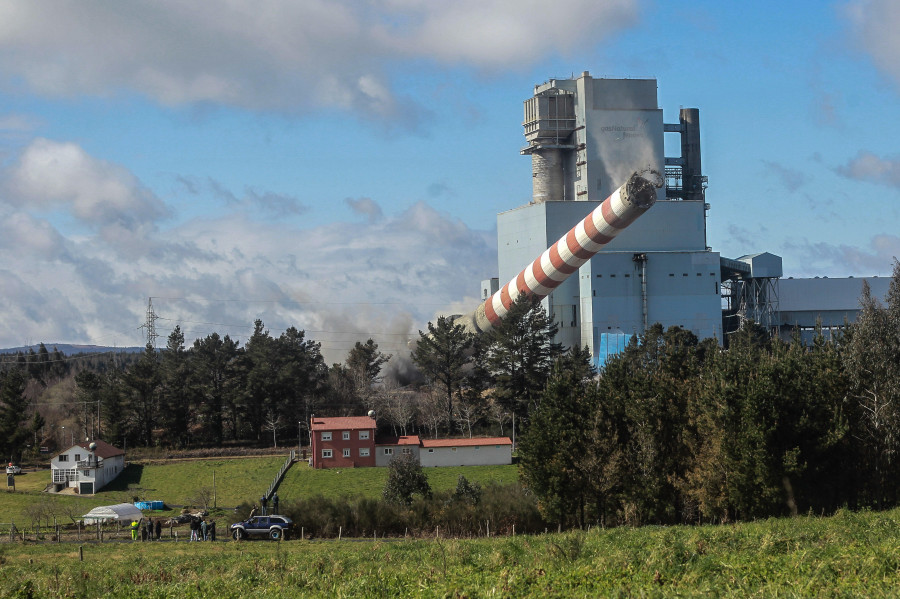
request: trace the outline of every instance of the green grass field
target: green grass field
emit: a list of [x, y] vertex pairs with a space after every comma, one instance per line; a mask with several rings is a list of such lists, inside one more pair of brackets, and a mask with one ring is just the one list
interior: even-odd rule
[[[279, 497], [286, 500], [310, 497], [315, 495], [334, 496], [363, 496], [369, 498], [379, 498], [386, 481], [388, 472], [386, 468], [371, 468], [315, 470], [300, 461], [288, 471], [278, 491]], [[483, 485], [493, 481], [502, 484], [510, 484], [518, 480], [517, 466], [478, 466], [435, 468], [426, 468], [424, 471], [434, 491], [456, 488], [459, 475], [463, 475], [471, 482], [477, 482]]]
[[[85, 513], [95, 506], [132, 501], [135, 494], [144, 500], [162, 500], [169, 506], [193, 505], [203, 489], [210, 493], [215, 489], [215, 505], [221, 508], [233, 508], [244, 502], [257, 503], [261, 495], [269, 486], [286, 458], [276, 457], [239, 457], [130, 464], [116, 480], [92, 497], [46, 494], [41, 492], [50, 481], [50, 471], [29, 472], [16, 477], [16, 493], [0, 493], [0, 531], [8, 522], [26, 522], [28, 507], [38, 502], [49, 504], [53, 513], [58, 513], [60, 522], [68, 520], [62, 514], [73, 511], [70, 506], [78, 506], [76, 512]], [[304, 462], [298, 462], [287, 472], [278, 492], [283, 501], [319, 495], [380, 497], [387, 475], [386, 468], [368, 468], [333, 470], [313, 470]], [[425, 471], [434, 490], [455, 488], [458, 476], [463, 473], [470, 481], [485, 484], [491, 481], [509, 484], [517, 479], [517, 466], [479, 466], [481, 467], [431, 468]], [[151, 515], [175, 513], [178, 509]]]
[[557, 534], [464, 540], [322, 541], [182, 543], [126, 543], [83, 544], [84, 562], [80, 561], [78, 544], [0, 544], [0, 597], [167, 597], [266, 598], [319, 597], [897, 597], [900, 586], [900, 509], [882, 513], [842, 513], [830, 518], [805, 517], [716, 526], [626, 528]]

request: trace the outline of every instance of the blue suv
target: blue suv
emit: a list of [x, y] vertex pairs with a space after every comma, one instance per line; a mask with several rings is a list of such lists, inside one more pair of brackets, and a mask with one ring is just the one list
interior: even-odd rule
[[277, 540], [286, 539], [292, 527], [292, 520], [286, 516], [278, 515], [268, 515], [264, 516], [255, 516], [243, 521], [231, 525], [232, 537], [236, 540], [248, 539], [252, 537], [267, 537], [273, 540]]

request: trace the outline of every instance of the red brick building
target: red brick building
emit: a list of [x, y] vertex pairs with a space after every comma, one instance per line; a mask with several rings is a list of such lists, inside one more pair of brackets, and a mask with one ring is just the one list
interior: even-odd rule
[[312, 468], [341, 468], [387, 466], [396, 455], [411, 454], [425, 467], [441, 466], [496, 465], [512, 463], [512, 443], [508, 437], [421, 440], [416, 435], [375, 438], [376, 422], [373, 417], [356, 417], [312, 418], [310, 427], [311, 433]]
[[365, 416], [359, 417], [312, 418], [310, 427], [312, 462], [313, 468], [333, 468], [372, 467], [376, 466], [375, 453], [375, 436], [376, 422], [374, 418]]

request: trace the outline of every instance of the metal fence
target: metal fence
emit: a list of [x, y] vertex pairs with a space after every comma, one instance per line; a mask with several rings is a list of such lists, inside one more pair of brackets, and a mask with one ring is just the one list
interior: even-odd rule
[[267, 502], [270, 500], [280, 484], [286, 472], [297, 459], [297, 450], [292, 450], [268, 489], [265, 493], [264, 496]]

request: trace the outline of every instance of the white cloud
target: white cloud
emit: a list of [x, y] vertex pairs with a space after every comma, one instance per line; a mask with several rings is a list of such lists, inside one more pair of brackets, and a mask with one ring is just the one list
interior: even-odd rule
[[[424, 56], [442, 63], [454, 64], [461, 63], [492, 69], [515, 67], [532, 63], [551, 53], [565, 53], [620, 31], [637, 21], [637, 2], [630, 0], [560, 0], [551, 5], [539, 0], [458, 0], [454, 2], [435, 3], [430, 0], [403, 0], [388, 3], [398, 10], [385, 12], [402, 19], [398, 25], [388, 28], [390, 39], [386, 45], [395, 47], [406, 55], [414, 57]], [[553, 30], [556, 15], [566, 15], [564, 34]]]
[[[134, 192], [144, 187], [129, 171], [93, 158], [76, 145], [42, 141], [26, 148], [11, 170], [19, 192], [14, 203], [0, 203], [0, 347], [18, 346], [27, 341], [95, 343], [142, 345], [139, 326], [143, 321], [147, 298], [153, 296], [162, 335], [179, 322], [190, 340], [216, 331], [245, 341], [258, 317], [276, 334], [290, 325], [308, 331], [309, 337], [322, 342], [328, 361], [342, 361], [353, 342], [373, 337], [389, 354], [403, 351], [408, 336], [425, 326], [434, 313], [477, 296], [479, 281], [496, 273], [496, 240], [491, 232], [471, 230], [460, 221], [423, 203], [364, 224], [343, 222], [307, 229], [283, 219], [273, 225], [239, 204], [234, 212], [184, 223], [171, 228], [134, 221], [125, 226], [119, 223], [121, 210], [156, 215], [159, 200]], [[41, 213], [54, 206], [66, 206], [86, 217], [92, 212], [113, 214], [103, 226], [69, 238], [54, 229]], [[372, 211], [377, 205], [361, 202], [360, 209]]]
[[62, 207], [84, 223], [97, 227], [116, 226], [132, 230], [167, 215], [166, 206], [145, 187], [125, 168], [90, 156], [78, 144], [57, 142], [45, 139], [36, 139], [24, 150], [19, 159], [6, 173], [7, 201], [15, 205], [52, 209]]
[[900, 27], [900, 4], [895, 0], [852, 0], [843, 7], [855, 41], [872, 59], [875, 65], [892, 79], [900, 87], [900, 36], [896, 35]]
[[776, 177], [789, 192], [795, 192], [808, 182], [808, 176], [803, 172], [787, 167], [782, 164], [766, 160], [761, 161], [769, 172]]
[[835, 169], [837, 173], [848, 178], [876, 183], [900, 189], [900, 159], [884, 159], [865, 151], [861, 151], [845, 165], [840, 166]]
[[0, 135], [6, 136], [12, 134], [26, 133], [32, 131], [40, 125], [39, 120], [32, 116], [28, 115], [11, 113], [12, 114], [0, 115]]
[[836, 244], [823, 242], [811, 243], [807, 241], [786, 243], [783, 248], [794, 256], [794, 262], [800, 266], [792, 273], [797, 276], [814, 276], [818, 275], [837, 276], [887, 276], [891, 274], [894, 260], [900, 256], [900, 237], [894, 235], [883, 234], [873, 236], [865, 248], [849, 244]]
[[370, 223], [379, 220], [383, 217], [382, 210], [378, 203], [367, 197], [363, 197], [357, 199], [349, 198], [345, 198], [345, 202], [351, 209], [354, 213], [366, 216]]
[[[25, 83], [32, 91], [51, 96], [108, 95], [131, 89], [167, 105], [210, 102], [240, 107], [295, 112], [331, 106], [378, 117], [409, 117], [410, 103], [397, 96], [386, 73], [396, 68], [397, 61], [426, 61], [488, 69], [513, 68], [531, 65], [549, 55], [593, 44], [635, 22], [638, 0], [560, 0], [551, 5], [533, 0], [462, 0], [455, 2], [433, 2], [429, 0], [376, 0], [364, 3], [351, 0], [241, 0], [215, 4], [164, 0], [135, 0], [125, 4], [88, 0], [76, 3], [14, 0], [0, 4], [0, 79], [9, 84]], [[567, 15], [565, 36], [550, 29], [553, 15]]]

